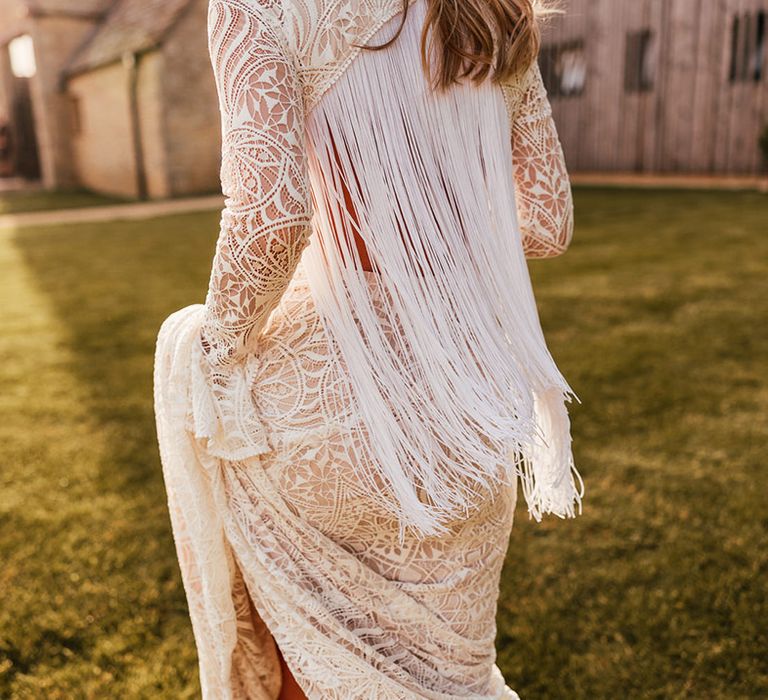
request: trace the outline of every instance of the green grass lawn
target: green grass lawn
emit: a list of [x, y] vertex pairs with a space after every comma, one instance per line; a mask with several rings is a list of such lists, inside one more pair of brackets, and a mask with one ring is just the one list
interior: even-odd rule
[[76, 190], [67, 192], [29, 191], [8, 192], [0, 194], [0, 215], [30, 212], [76, 208], [125, 203], [126, 199], [101, 195], [86, 191]]
[[[521, 498], [503, 577], [498, 620], [499, 666], [524, 700], [644, 698], [768, 698], [768, 467], [768, 197], [752, 193], [674, 192], [576, 188], [576, 234], [569, 252], [557, 259], [530, 262], [542, 319], [552, 353], [582, 402], [571, 409], [576, 460], [587, 485], [583, 516], [575, 520], [529, 521]], [[219, 212], [151, 220], [0, 232], [0, 369], [4, 389], [0, 395], [0, 592], [0, 698], [185, 698], [198, 696], [196, 657], [170, 530], [154, 430], [151, 375], [155, 336], [163, 319], [176, 308], [204, 300]]]

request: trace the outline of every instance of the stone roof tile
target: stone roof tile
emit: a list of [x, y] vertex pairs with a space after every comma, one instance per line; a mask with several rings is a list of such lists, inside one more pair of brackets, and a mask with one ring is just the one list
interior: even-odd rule
[[120, 59], [124, 53], [145, 51], [159, 45], [181, 14], [193, 0], [117, 0], [94, 31], [75, 54], [63, 71], [65, 76], [94, 69]]

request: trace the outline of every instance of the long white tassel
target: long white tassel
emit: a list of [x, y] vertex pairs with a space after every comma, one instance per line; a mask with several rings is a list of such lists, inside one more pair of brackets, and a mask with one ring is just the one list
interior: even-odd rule
[[[535, 407], [536, 421], [542, 432], [541, 441], [529, 446], [522, 458], [523, 469], [520, 473], [523, 491], [531, 516], [539, 522], [544, 514], [549, 513], [564, 517], [575, 517], [577, 508], [580, 515], [584, 488], [583, 482], [574, 462], [571, 443], [570, 421], [561, 390], [555, 387], [535, 393]], [[575, 479], [579, 484], [579, 489], [575, 488]]]

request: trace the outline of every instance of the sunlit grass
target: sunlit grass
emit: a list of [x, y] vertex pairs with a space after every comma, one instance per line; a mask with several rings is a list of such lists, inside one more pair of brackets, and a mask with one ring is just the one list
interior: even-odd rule
[[500, 664], [524, 698], [768, 698], [768, 510], [768, 423], [768, 197], [755, 194], [594, 190], [576, 192], [577, 230], [572, 248], [560, 258], [531, 265], [549, 346], [582, 402], [572, 410], [576, 459], [587, 484], [584, 515], [576, 521], [531, 522], [520, 508], [503, 578], [498, 641]]
[[[768, 198], [756, 194], [582, 189], [576, 191], [577, 230], [571, 249], [561, 258], [530, 263], [550, 350], [583, 403], [571, 407], [576, 458], [587, 485], [584, 515], [573, 521], [529, 522], [521, 499], [502, 582], [498, 626], [499, 666], [524, 700], [572, 698], [759, 698], [768, 695], [766, 576], [768, 572], [766, 433], [768, 345]], [[155, 336], [168, 313], [204, 299], [220, 212], [151, 220], [0, 231], [0, 372], [4, 388], [0, 395], [0, 524], [0, 698], [184, 698], [198, 695], [196, 658], [167, 515], [152, 415], [151, 373]]]

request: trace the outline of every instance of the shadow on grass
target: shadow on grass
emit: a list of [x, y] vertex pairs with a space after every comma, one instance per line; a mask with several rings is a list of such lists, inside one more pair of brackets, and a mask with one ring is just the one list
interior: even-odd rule
[[156, 335], [163, 320], [177, 308], [204, 300], [218, 225], [218, 212], [158, 218], [148, 222], [116, 222], [21, 230], [15, 242], [40, 287], [55, 308], [69, 332], [73, 372], [89, 390], [92, 411], [103, 425], [116, 429], [115, 440], [111, 445], [113, 460], [105, 473], [114, 488], [142, 488], [159, 477], [152, 403], [152, 362]]
[[[574, 521], [529, 522], [521, 501], [502, 580], [498, 625], [498, 662], [509, 682], [524, 698], [699, 697], [761, 697], [768, 691], [768, 635], [760, 620], [768, 619], [765, 585], [768, 519], [764, 509], [768, 484], [765, 416], [768, 303], [768, 198], [754, 193], [668, 192], [576, 188], [576, 234], [571, 249], [561, 258], [530, 263], [542, 321], [553, 355], [583, 403], [571, 408], [576, 459], [587, 486], [584, 515]], [[193, 659], [164, 509], [165, 499], [155, 441], [151, 379], [154, 342], [161, 321], [176, 308], [203, 301], [218, 227], [218, 212], [153, 220], [21, 231], [14, 242], [66, 329], [71, 371], [86, 390], [89, 411], [109, 439], [108, 460], [102, 462], [95, 485], [131, 502], [118, 543], [135, 554], [107, 573], [119, 599], [146, 606], [143, 617], [119, 606], [111, 611], [114, 627], [140, 645], [149, 637], [165, 637], [164, 658]], [[164, 669], [133, 649], [134, 659], [117, 641], [112, 657], [102, 649], [106, 664], [122, 659], [116, 673], [160, 684]], [[138, 592], [136, 578], [150, 586], [167, 585], [169, 589], [147, 599]], [[146, 536], [160, 539], [149, 563], [140, 563]], [[128, 633], [116, 622], [123, 613], [133, 621]], [[192, 666], [178, 683], [189, 692]]]
[[[152, 364], [156, 334], [164, 318], [177, 308], [203, 300], [218, 227], [218, 212], [152, 220], [18, 230], [12, 243], [31, 285], [18, 287], [44, 299], [34, 301], [28, 322], [21, 311], [4, 371], [17, 366], [18, 381], [3, 408], [13, 428], [2, 442], [5, 461], [0, 556], [6, 563], [2, 587], [7, 592], [0, 621], [0, 697], [196, 697], [199, 693], [194, 645], [170, 529], [156, 439], [152, 400]], [[30, 298], [10, 298], [3, 304], [30, 304]], [[39, 358], [22, 371], [32, 354]]]

